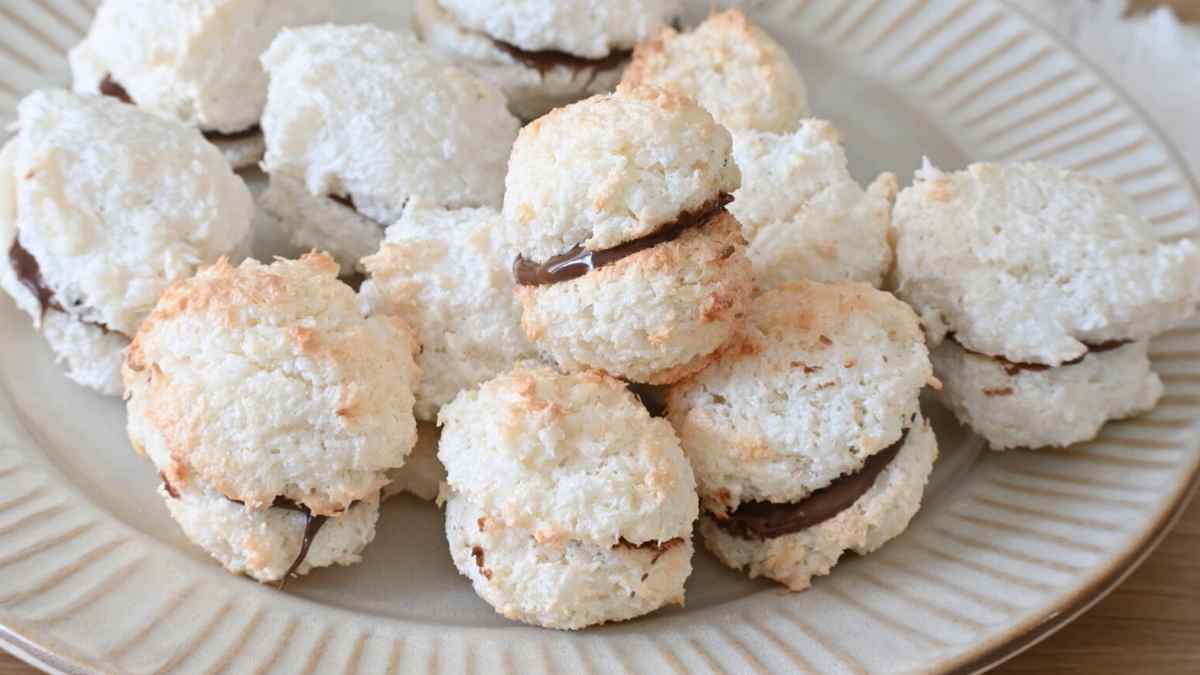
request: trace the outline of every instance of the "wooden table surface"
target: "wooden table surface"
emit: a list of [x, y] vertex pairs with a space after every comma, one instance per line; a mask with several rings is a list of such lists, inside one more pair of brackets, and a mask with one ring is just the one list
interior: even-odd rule
[[[997, 675], [1075, 675], [1151, 673], [1155, 675], [1195, 675], [1200, 672], [1200, 498], [1192, 504], [1174, 530], [1146, 562], [1115, 591], [1084, 615], [1043, 642], [991, 672]], [[1161, 4], [1171, 4], [1185, 20], [1200, 22], [1200, 0], [1130, 0], [1131, 7], [1141, 10]], [[39, 671], [0, 651], [0, 675], [31, 675]]]

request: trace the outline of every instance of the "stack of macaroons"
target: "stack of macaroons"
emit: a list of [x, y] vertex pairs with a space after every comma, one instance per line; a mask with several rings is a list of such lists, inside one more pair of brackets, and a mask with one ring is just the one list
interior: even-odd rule
[[271, 83], [262, 122], [267, 147], [263, 165], [271, 183], [260, 204], [291, 231], [294, 245], [320, 248], [331, 253], [348, 275], [361, 258], [376, 252], [387, 226], [399, 220], [408, 201], [418, 198], [428, 205], [448, 208], [501, 206], [505, 166], [520, 123], [507, 112], [501, 92], [463, 69], [439, 58], [408, 34], [386, 31], [373, 26], [319, 26], [283, 31], [262, 57]]
[[63, 91], [38, 91], [18, 104], [17, 134], [0, 152], [0, 241], [9, 263], [0, 267], [0, 285], [34, 321], [73, 380], [112, 397], [122, 393], [120, 370], [129, 341], [166, 287], [223, 256], [241, 256], [247, 252], [254, 204], [248, 190], [221, 157], [196, 131], [108, 98], [78, 95]]
[[897, 189], [895, 176], [884, 172], [864, 191], [850, 175], [838, 131], [825, 120], [810, 119], [805, 84], [785, 50], [737, 9], [714, 14], [689, 33], [666, 28], [655, 38], [639, 45], [621, 86], [648, 84], [673, 90], [697, 101], [733, 134], [733, 156], [742, 174], [742, 185], [729, 209], [742, 225], [758, 285], [765, 287], [796, 280], [861, 281], [880, 288], [892, 264], [892, 251], [888, 239], [892, 201]]
[[708, 547], [727, 565], [778, 580], [796, 591], [807, 587], [813, 575], [826, 574], [845, 550], [869, 553], [903, 531], [917, 510], [937, 452], [936, 439], [918, 410], [921, 388], [936, 384], [916, 314], [892, 295], [858, 283], [800, 282], [775, 288], [754, 298], [744, 344], [698, 374], [669, 388], [668, 414], [694, 467], [705, 512], [700, 528]]
[[264, 151], [259, 125], [267, 93], [267, 79], [258, 58], [282, 28], [322, 22], [335, 18], [338, 3], [331, 0], [156, 0], [149, 6], [145, 0], [106, 0], [98, 8], [87, 37], [69, 53], [76, 92], [112, 96], [153, 113], [199, 129], [224, 152], [231, 165], [238, 169], [256, 164]]
[[505, 617], [551, 628], [573, 629], [640, 616], [671, 603], [682, 604], [693, 551], [691, 538], [697, 503], [693, 473], [668, 422], [652, 418], [621, 381], [593, 372], [563, 375], [546, 366], [521, 364], [474, 390], [464, 392], [442, 410], [439, 422], [444, 428], [438, 454], [448, 473], [449, 495], [446, 508], [446, 531], [452, 557], [460, 573], [471, 579], [477, 593]]
[[933, 345], [936, 374], [946, 383], [941, 397], [962, 421], [987, 439], [993, 448], [1064, 446], [1094, 438], [1106, 420], [1130, 416], [1153, 408], [1163, 388], [1148, 359], [1148, 339], [1187, 320], [1200, 302], [1200, 248], [1188, 239], [1171, 244], [1156, 242], [1150, 224], [1137, 214], [1135, 205], [1112, 185], [1083, 175], [1038, 164], [974, 164], [964, 171], [945, 173], [928, 164], [898, 199], [895, 216], [897, 247], [896, 292], [919, 312]]
[[152, 459], [163, 481], [162, 496], [186, 535], [232, 571], [269, 582], [322, 565], [356, 563], [361, 550], [374, 536], [380, 489], [388, 483], [387, 472], [403, 465], [416, 440], [412, 388], [420, 375], [412, 359], [416, 347], [409, 328], [395, 316], [363, 318], [354, 292], [336, 278], [338, 267], [326, 254], [309, 254], [297, 261], [280, 260], [268, 266], [249, 260], [236, 267], [222, 261], [167, 289], [133, 341], [124, 371], [130, 439], [136, 450]]
[[450, 58], [464, 65], [502, 89], [514, 114], [526, 121], [593, 94], [611, 91], [618, 82], [634, 45], [673, 21], [682, 9], [680, 0], [474, 0], [417, 0], [415, 11], [416, 28], [424, 41]]
[[667, 384], [699, 370], [737, 337], [753, 283], [739, 223], [724, 207], [741, 180], [732, 159], [730, 134], [690, 99], [648, 86], [595, 97], [557, 110], [523, 128], [513, 147], [506, 184], [504, 215], [507, 237], [519, 255], [514, 269], [524, 310], [522, 322], [530, 339], [551, 355], [563, 371], [596, 370], [637, 383]]

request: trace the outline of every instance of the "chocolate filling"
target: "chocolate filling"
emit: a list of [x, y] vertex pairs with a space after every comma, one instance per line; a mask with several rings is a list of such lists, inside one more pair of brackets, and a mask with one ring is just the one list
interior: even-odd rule
[[543, 77], [556, 67], [562, 67], [579, 72], [590, 71], [593, 81], [598, 73], [616, 69], [632, 57], [632, 49], [620, 49], [614, 50], [604, 57], [595, 58], [583, 57], [563, 51], [555, 50], [542, 50], [532, 51], [522, 49], [510, 43], [493, 38], [492, 42], [499, 49], [526, 67], [535, 70]]
[[211, 142], [229, 142], [247, 139], [260, 135], [262, 132], [261, 126], [256, 124], [244, 130], [233, 132], [208, 131], [202, 130], [203, 136]]
[[655, 246], [675, 240], [690, 228], [705, 225], [725, 210], [725, 206], [733, 201], [733, 196], [722, 192], [718, 197], [694, 211], [683, 212], [676, 220], [641, 238], [622, 243], [612, 248], [599, 251], [589, 251], [581, 245], [576, 245], [565, 253], [554, 256], [542, 263], [535, 263], [521, 256], [516, 259], [513, 266], [514, 277], [519, 285], [528, 286], [546, 285], [563, 282], [580, 277], [593, 270], [598, 269]]
[[1056, 367], [1062, 367], [1076, 365], [1083, 362], [1089, 354], [1113, 351], [1133, 342], [1132, 340], [1112, 340], [1096, 344], [1084, 343], [1088, 350], [1076, 358], [1062, 363], [1058, 366], [1051, 366], [1046, 364], [1019, 362], [1013, 362], [1001, 356], [986, 354], [968, 349], [957, 340], [953, 333], [946, 337], [953, 341], [966, 351], [990, 358], [1000, 364], [1009, 376], [1015, 376], [1023, 372], [1043, 372]]
[[684, 540], [678, 537], [662, 542], [650, 540], [641, 544], [634, 544], [623, 538], [619, 539], [616, 548], [623, 548], [627, 549], [652, 551], [656, 554], [651, 561], [651, 564], [655, 564], [659, 558], [677, 546], [683, 544]]
[[58, 303], [54, 291], [46, 285], [40, 271], [40, 265], [31, 253], [21, 245], [19, 239], [15, 238], [9, 250], [9, 257], [11, 265], [18, 279], [38, 300], [43, 318], [49, 309], [64, 311], [63, 307]]
[[[283, 590], [288, 580], [304, 561], [316, 536], [330, 517], [322, 515], [313, 515], [309, 508], [286, 497], [277, 496], [269, 507], [291, 511], [303, 514], [306, 520], [301, 547], [297, 556], [279, 582], [278, 589]], [[244, 505], [243, 501], [231, 499], [232, 502]], [[357, 502], [352, 502], [348, 508], [352, 508]]]
[[[201, 130], [204, 137], [211, 142], [235, 141], [253, 137], [259, 135], [262, 131], [260, 126], [256, 124], [244, 130], [229, 133], [212, 130]], [[136, 105], [124, 87], [113, 79], [111, 74], [106, 74], [99, 86], [99, 94], [115, 98], [126, 104]]]
[[126, 89], [121, 85], [111, 78], [111, 74], [107, 74], [101, 82], [99, 88], [99, 93], [105, 96], [115, 98], [127, 104], [134, 104]]
[[898, 455], [908, 435], [906, 429], [900, 439], [889, 447], [870, 456], [857, 472], [841, 476], [825, 487], [812, 493], [801, 501], [790, 503], [780, 503], [753, 501], [744, 502], [724, 519], [715, 518], [715, 523], [731, 535], [742, 539], [757, 540], [769, 539], [805, 530], [832, 518], [851, 506], [873, 486], [877, 478]]
[[[34, 256], [20, 244], [19, 238], [15, 238], [10, 248], [9, 253], [10, 263], [20, 283], [28, 289], [38, 300], [43, 318], [48, 310], [54, 310], [69, 314], [58, 300], [53, 290], [46, 285], [40, 270], [40, 265]], [[89, 324], [97, 327], [106, 335], [114, 331], [104, 324], [81, 319], [71, 316], [82, 323]]]

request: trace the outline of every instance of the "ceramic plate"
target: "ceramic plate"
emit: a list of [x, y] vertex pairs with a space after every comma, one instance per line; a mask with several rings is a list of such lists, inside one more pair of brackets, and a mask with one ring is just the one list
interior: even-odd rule
[[[1074, 617], [1125, 576], [1162, 536], [1192, 490], [1200, 460], [1200, 325], [1177, 330], [1153, 342], [1153, 358], [1168, 390], [1155, 412], [1107, 427], [1097, 440], [1065, 451], [992, 453], [932, 407], [942, 451], [924, 508], [904, 535], [869, 557], [848, 559], [801, 595], [744, 579], [699, 552], [684, 608], [572, 635], [507, 623], [479, 600], [451, 565], [436, 508], [406, 498], [386, 504], [378, 533], [361, 566], [317, 571], [281, 592], [230, 575], [183, 539], [156, 495], [156, 472], [127, 447], [121, 403], [90, 394], [65, 380], [28, 322], [5, 297], [0, 303], [0, 641], [39, 665], [66, 672], [192, 673], [541, 672], [970, 672], [1008, 657]], [[1127, 191], [1166, 239], [1195, 233], [1200, 213], [1195, 182], [1137, 105], [1030, 17], [1000, 0], [780, 0], [755, 4], [752, 14], [790, 48], [808, 80], [815, 110], [843, 130], [855, 173], [861, 180], [890, 169], [907, 181], [925, 154], [947, 169], [974, 160], [1037, 159], [1103, 176]], [[67, 81], [64, 54], [87, 26], [94, 0], [26, 0], [0, 3], [0, 119], [11, 119], [14, 103], [32, 88]], [[404, 22], [402, 1], [344, 3], [358, 13], [389, 5], [380, 22]]]

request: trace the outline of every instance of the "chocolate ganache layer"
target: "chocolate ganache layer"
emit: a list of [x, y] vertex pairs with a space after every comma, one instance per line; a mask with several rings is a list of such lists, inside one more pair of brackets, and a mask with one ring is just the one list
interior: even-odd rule
[[878, 477], [898, 455], [908, 436], [907, 428], [899, 440], [887, 448], [868, 457], [859, 471], [841, 476], [825, 487], [796, 502], [782, 503], [754, 501], [744, 502], [724, 519], [713, 517], [716, 525], [735, 537], [752, 540], [764, 540], [802, 531], [832, 518], [848, 508], [871, 489]]
[[537, 263], [520, 256], [514, 262], [513, 271], [517, 284], [525, 286], [549, 285], [578, 278], [593, 270], [615, 263], [625, 258], [658, 245], [675, 240], [690, 228], [703, 226], [718, 216], [734, 198], [729, 194], [721, 193], [717, 198], [706, 203], [698, 209], [681, 213], [676, 220], [664, 225], [649, 235], [620, 244], [612, 248], [598, 251], [591, 251], [578, 244], [566, 252], [552, 257], [544, 262]]
[[631, 49], [613, 49], [607, 56], [595, 58], [582, 57], [568, 52], [556, 50], [542, 50], [532, 51], [522, 49], [510, 43], [492, 38], [495, 47], [526, 67], [535, 70], [543, 77], [554, 68], [561, 67], [579, 72], [590, 71], [593, 78], [599, 73], [616, 69], [629, 60], [633, 54]]
[[[278, 588], [282, 591], [288, 579], [304, 562], [315, 538], [330, 517], [322, 515], [314, 515], [309, 508], [286, 497], [277, 496], [269, 508], [276, 508], [303, 514], [305, 518], [305, 526], [300, 549], [297, 556], [280, 580]], [[160, 472], [160, 477], [169, 496], [174, 499], [179, 499], [179, 493], [167, 479], [165, 475]], [[236, 499], [226, 498], [231, 502], [244, 506], [244, 502]], [[352, 502], [348, 508], [353, 508], [358, 502]]]
[[[201, 130], [203, 136], [210, 142], [235, 141], [254, 137], [262, 133], [260, 125], [256, 124], [240, 131], [230, 132], [223, 132], [212, 130]], [[124, 103], [134, 105], [134, 102], [125, 88], [108, 74], [104, 77], [99, 86], [99, 94], [118, 99]]]
[[1063, 367], [1081, 364], [1089, 354], [1095, 354], [1113, 351], [1133, 342], [1132, 340], [1112, 340], [1094, 344], [1084, 343], [1088, 350], [1076, 358], [1062, 363], [1058, 366], [1051, 366], [1046, 364], [1019, 362], [1012, 361], [1002, 356], [988, 354], [973, 351], [962, 345], [952, 333], [946, 336], [968, 352], [989, 358], [1000, 364], [1009, 376], [1015, 376], [1022, 372], [1043, 372], [1056, 367]]
[[[9, 250], [9, 260], [19, 282], [29, 290], [37, 299], [41, 310], [41, 314], [44, 319], [47, 310], [52, 310], [70, 314], [58, 300], [54, 290], [47, 286], [40, 270], [40, 265], [34, 256], [20, 244], [19, 238], [15, 238]], [[106, 324], [81, 319], [71, 316], [82, 323], [97, 327], [106, 335], [113, 332]]]

